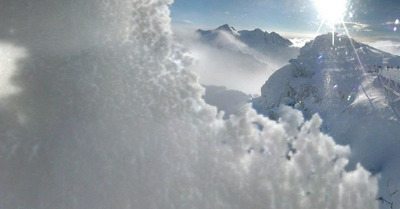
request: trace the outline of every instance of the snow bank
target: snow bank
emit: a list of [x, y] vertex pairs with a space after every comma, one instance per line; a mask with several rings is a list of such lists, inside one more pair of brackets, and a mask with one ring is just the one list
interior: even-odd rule
[[[282, 109], [282, 120], [278, 123], [258, 115], [249, 108], [225, 121], [218, 116], [215, 108], [207, 105], [201, 98], [204, 90], [198, 83], [195, 75], [185, 69], [189, 61], [171, 41], [169, 11], [167, 5], [172, 1], [140, 0], [100, 1], [85, 0], [80, 3], [64, 2], [60, 3], [46, 0], [35, 1], [38, 5], [47, 6], [45, 10], [34, 6], [27, 0], [18, 0], [10, 6], [1, 1], [1, 10], [15, 15], [13, 21], [1, 20], [1, 25], [7, 28], [12, 26], [15, 31], [25, 30], [24, 34], [14, 36], [0, 35], [3, 40], [16, 43], [25, 48], [28, 57], [19, 59], [12, 81], [21, 91], [2, 99], [0, 103], [0, 166], [0, 208], [58, 209], [163, 208], [332, 208], [377, 208], [375, 197], [377, 189], [376, 180], [361, 167], [350, 173], [344, 170], [349, 149], [335, 144], [332, 139], [318, 131], [322, 120], [316, 115], [306, 122], [299, 112], [291, 109]], [[58, 44], [48, 44], [48, 33], [41, 37], [34, 26], [26, 27], [24, 16], [32, 13], [40, 20], [61, 10], [71, 14], [72, 22], [65, 21], [64, 17], [52, 16], [54, 23], [67, 28], [72, 25], [74, 29], [59, 31], [70, 45]], [[86, 34], [75, 31], [87, 27], [87, 20], [86, 9], [107, 20]], [[111, 37], [96, 41], [100, 31], [109, 31]], [[34, 36], [36, 43], [29, 43], [30, 35]], [[39, 29], [51, 30], [51, 25]], [[131, 31], [125, 35], [120, 31]], [[87, 45], [85, 40], [93, 40]], [[110, 24], [118, 21], [123, 24]]]

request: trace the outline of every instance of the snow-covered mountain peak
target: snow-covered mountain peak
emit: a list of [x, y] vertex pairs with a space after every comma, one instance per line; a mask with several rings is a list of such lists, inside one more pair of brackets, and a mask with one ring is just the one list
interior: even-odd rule
[[[365, 44], [356, 41], [348, 37], [335, 34], [334, 39], [334, 45], [332, 45], [332, 33], [319, 36], [301, 48], [299, 58], [290, 60], [290, 64], [278, 70], [266, 81], [261, 90], [261, 96], [253, 100], [253, 106], [258, 112], [277, 120], [281, 117], [278, 112], [283, 104], [301, 110], [306, 117], [311, 117], [315, 114], [319, 114], [323, 120], [322, 130], [335, 138], [338, 143], [351, 145], [353, 150], [357, 154], [350, 159], [350, 166], [354, 166], [356, 162], [361, 162], [365, 168], [379, 172], [382, 166], [379, 153], [375, 151], [376, 146], [383, 150], [392, 148], [383, 144], [390, 144], [393, 139], [397, 139], [400, 133], [395, 115], [391, 107], [391, 103], [386, 96], [386, 91], [375, 74], [366, 72], [375, 66], [385, 66], [389, 64], [395, 66], [400, 65], [400, 57], [383, 52]], [[367, 159], [359, 156], [372, 156]], [[365, 144], [375, 145], [367, 148]]]
[[225, 24], [221, 26], [216, 29], [216, 30], [220, 31], [224, 31], [229, 32], [233, 34], [237, 34], [237, 32], [235, 28], [228, 25], [229, 24]]
[[264, 31], [260, 30], [262, 29], [257, 28], [253, 30], [254, 33], [261, 34], [268, 34], [268, 32]]
[[[262, 88], [262, 96], [254, 101], [255, 108], [267, 115], [270, 110], [282, 104], [289, 105], [294, 105], [298, 102], [303, 107], [309, 105], [315, 108], [312, 112], [306, 114], [310, 115], [321, 111], [321, 107], [324, 111], [333, 105], [340, 106], [344, 108], [352, 103], [357, 96], [366, 94], [360, 90], [360, 86], [368, 86], [374, 88], [373, 78], [367, 81], [364, 77], [366, 71], [374, 66], [399, 65], [400, 57], [378, 50], [372, 47], [354, 40], [346, 36], [335, 34], [334, 39], [334, 45], [332, 42], [332, 33], [328, 33], [317, 37], [300, 49], [300, 55], [295, 59], [289, 61], [290, 64], [276, 71], [268, 80]], [[364, 107], [370, 108], [369, 103], [365, 103]], [[382, 102], [385, 98], [379, 98]], [[309, 112], [310, 108], [304, 108]]]
[[272, 42], [278, 43], [282, 45], [290, 46], [294, 44], [289, 40], [285, 38], [284, 38], [277, 33], [276, 32], [272, 32], [269, 34], [270, 38], [274, 41]]
[[220, 26], [216, 29], [219, 30], [229, 30], [232, 28], [227, 24], [225, 24]]
[[[351, 38], [345, 35], [336, 34], [332, 37], [332, 33], [322, 35], [318, 36], [313, 40], [300, 49], [300, 54], [296, 62], [321, 65], [325, 67], [336, 67], [351, 66], [355, 68], [360, 67], [360, 61], [366, 67], [376, 65], [380, 65], [387, 61], [388, 63], [392, 62], [395, 56], [379, 50], [365, 44], [358, 42]], [[361, 59], [359, 61], [357, 57]]]

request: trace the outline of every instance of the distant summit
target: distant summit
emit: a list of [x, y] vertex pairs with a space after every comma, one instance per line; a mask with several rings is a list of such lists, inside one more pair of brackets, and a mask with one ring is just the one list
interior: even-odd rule
[[285, 38], [284, 38], [277, 33], [273, 32], [271, 33], [265, 32], [260, 29], [256, 29], [251, 31], [245, 30], [239, 31], [238, 34], [239, 34], [238, 38], [245, 43], [249, 44], [251, 46], [256, 47], [260, 47], [259, 43], [260, 45], [261, 43], [261, 47], [271, 46], [275, 46], [288, 47], [294, 44], [289, 40]]
[[216, 29], [217, 30], [233, 31], [237, 32], [235, 31], [237, 30], [233, 27], [231, 27], [227, 24], [225, 24], [221, 26]]

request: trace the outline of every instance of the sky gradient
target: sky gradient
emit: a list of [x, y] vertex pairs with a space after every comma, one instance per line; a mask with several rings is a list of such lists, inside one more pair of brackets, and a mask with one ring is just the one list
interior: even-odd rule
[[[210, 29], [226, 23], [238, 29], [250, 29], [259, 28], [269, 32], [274, 31], [286, 34], [315, 34], [322, 20], [319, 18], [319, 14], [314, 5], [313, 0], [255, 0], [251, 1], [237, 0], [177, 0], [170, 6], [173, 25], [185, 25], [189, 27]], [[400, 19], [400, 0], [348, 0], [347, 9], [344, 20], [352, 36], [357, 37], [362, 37], [374, 39], [387, 39], [400, 41], [400, 24], [396, 25], [396, 19]], [[322, 28], [321, 33], [326, 33], [331, 29], [327, 26]], [[394, 30], [397, 25], [398, 30]]]

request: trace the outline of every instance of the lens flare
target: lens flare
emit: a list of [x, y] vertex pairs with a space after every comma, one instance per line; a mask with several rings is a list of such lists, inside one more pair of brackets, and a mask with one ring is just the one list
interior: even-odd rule
[[332, 29], [332, 45], [335, 45], [335, 25], [345, 24], [343, 20], [345, 13], [347, 10], [347, 0], [313, 0], [315, 7], [317, 10], [322, 21], [319, 28], [317, 34], [324, 23], [328, 24]]
[[343, 18], [347, 9], [347, 0], [314, 0], [314, 4], [321, 18], [329, 24], [332, 25], [340, 23], [343, 21]]

